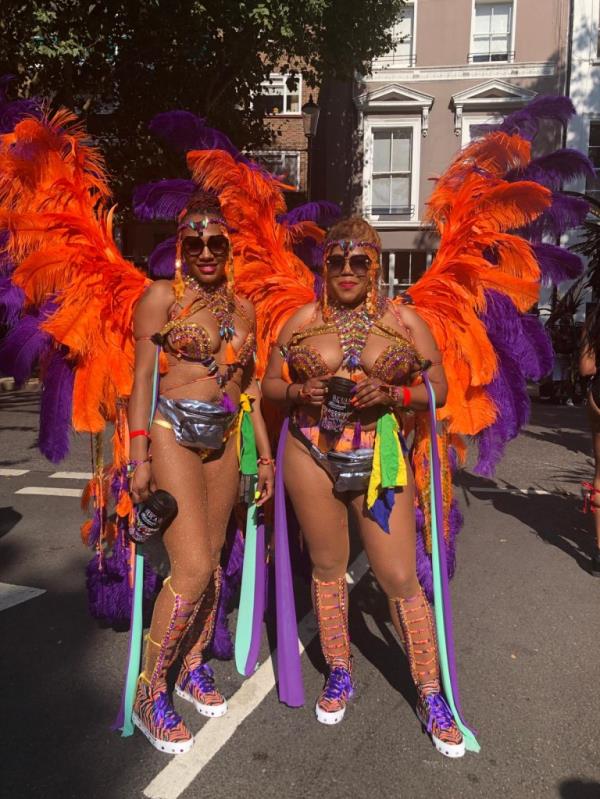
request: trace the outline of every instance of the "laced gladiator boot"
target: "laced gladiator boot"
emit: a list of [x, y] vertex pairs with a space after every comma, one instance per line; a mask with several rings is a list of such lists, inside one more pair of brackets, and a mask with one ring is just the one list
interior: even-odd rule
[[445, 756], [453, 758], [463, 757], [465, 750], [464, 739], [440, 690], [438, 654], [435, 638], [433, 619], [429, 602], [420, 588], [419, 593], [410, 599], [396, 598], [390, 600], [393, 622], [404, 640], [412, 678], [418, 691], [417, 715], [438, 751]]
[[352, 696], [354, 688], [352, 678], [350, 645], [348, 623], [348, 592], [345, 576], [333, 581], [321, 581], [313, 576], [312, 585], [313, 604], [318, 624], [322, 651], [326, 662], [330, 670], [323, 689], [317, 701], [315, 710], [317, 719], [320, 723], [331, 725], [341, 722], [345, 713], [347, 702]]
[[222, 581], [222, 570], [219, 566], [213, 575], [212, 590], [206, 590], [195, 620], [186, 637], [188, 643], [190, 639], [194, 642], [185, 655], [175, 686], [175, 690], [178, 696], [194, 704], [197, 712], [204, 716], [213, 717], [223, 716], [227, 711], [227, 701], [215, 686], [213, 669], [204, 662], [204, 652], [209, 645], [213, 636]]
[[169, 667], [177, 658], [181, 642], [196, 614], [201, 600], [187, 600], [173, 590], [170, 576], [164, 583], [164, 587], [171, 593], [173, 602], [166, 631], [161, 642], [156, 641], [148, 634], [145, 670], [140, 674], [133, 712], [133, 722], [157, 750], [170, 754], [181, 754], [190, 750], [193, 744], [193, 737], [183, 721], [173, 708], [167, 689], [167, 675]]

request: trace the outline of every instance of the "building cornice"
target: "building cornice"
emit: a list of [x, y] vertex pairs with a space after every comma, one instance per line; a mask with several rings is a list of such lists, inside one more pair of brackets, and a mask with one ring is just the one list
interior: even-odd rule
[[490, 110], [501, 112], [518, 108], [530, 101], [537, 96], [537, 92], [517, 86], [498, 79], [487, 81], [454, 94], [451, 99], [451, 104], [455, 112], [455, 122], [454, 131], [457, 136], [462, 136], [463, 120], [463, 111]]
[[392, 67], [388, 68], [379, 68], [375, 67], [371, 75], [362, 78], [362, 82], [366, 83], [397, 82], [404, 83], [411, 82], [484, 79], [503, 78], [536, 78], [556, 75], [556, 64], [548, 62], [522, 62], [520, 63], [492, 63], [451, 66], [432, 66], [405, 68]]
[[421, 117], [421, 132], [423, 137], [427, 136], [428, 128], [429, 113], [434, 101], [434, 96], [405, 87], [396, 83], [389, 83], [371, 91], [366, 91], [355, 97], [355, 103], [357, 107], [363, 114], [380, 113], [385, 112], [393, 114], [419, 113]]

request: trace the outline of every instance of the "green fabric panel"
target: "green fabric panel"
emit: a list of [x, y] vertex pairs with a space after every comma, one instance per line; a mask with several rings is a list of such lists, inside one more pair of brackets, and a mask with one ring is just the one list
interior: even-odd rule
[[250, 414], [244, 411], [242, 415], [241, 426], [241, 440], [240, 469], [241, 473], [247, 475], [257, 474], [257, 450], [254, 429]]
[[399, 444], [396, 432], [397, 428], [397, 424], [395, 418], [389, 413], [387, 413], [378, 420], [376, 433], [380, 438], [381, 489], [395, 487], [397, 483], [399, 464]]

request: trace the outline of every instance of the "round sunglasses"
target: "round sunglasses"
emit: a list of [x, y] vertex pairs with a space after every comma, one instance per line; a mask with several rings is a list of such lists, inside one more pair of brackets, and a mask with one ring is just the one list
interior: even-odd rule
[[182, 249], [186, 256], [194, 257], [198, 257], [203, 254], [205, 247], [207, 247], [212, 255], [218, 258], [227, 255], [229, 248], [229, 239], [223, 235], [212, 235], [205, 239], [203, 236], [185, 236], [182, 240]]
[[339, 276], [343, 271], [347, 261], [351, 270], [355, 276], [360, 277], [366, 275], [371, 265], [371, 258], [367, 255], [362, 255], [358, 254], [352, 255], [331, 255], [327, 257], [326, 262], [329, 275], [334, 277]]

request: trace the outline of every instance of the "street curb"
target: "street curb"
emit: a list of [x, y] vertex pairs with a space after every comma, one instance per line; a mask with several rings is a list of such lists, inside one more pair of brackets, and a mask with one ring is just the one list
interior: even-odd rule
[[41, 388], [41, 383], [39, 378], [32, 378], [26, 381], [22, 385], [18, 386], [13, 377], [0, 377], [0, 392], [15, 392], [31, 390], [37, 390]]

